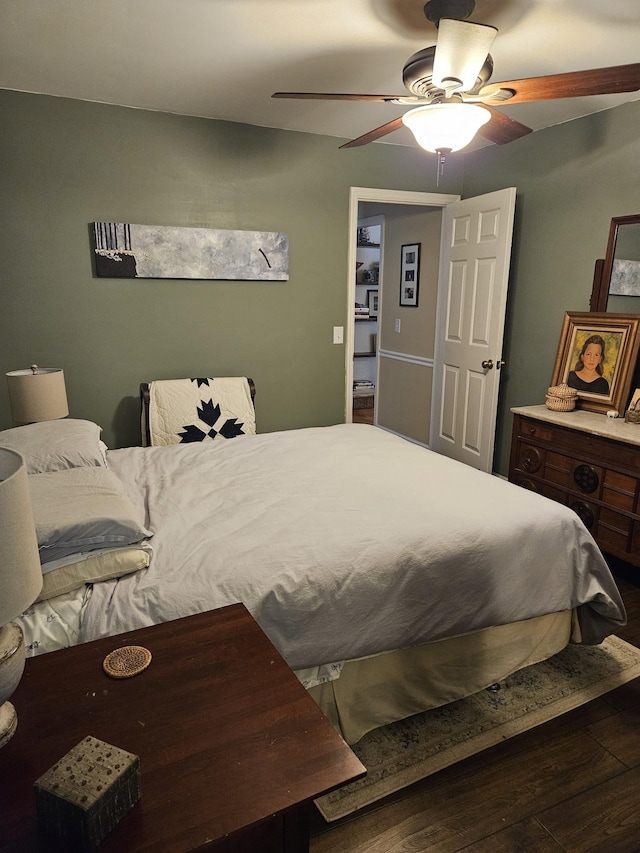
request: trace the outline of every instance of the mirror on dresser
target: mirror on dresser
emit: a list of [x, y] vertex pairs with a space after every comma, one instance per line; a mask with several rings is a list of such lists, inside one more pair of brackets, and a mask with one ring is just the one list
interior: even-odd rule
[[[606, 257], [596, 261], [590, 307], [591, 312], [601, 312], [627, 314], [640, 314], [640, 213], [611, 218]], [[631, 387], [632, 391], [640, 386], [640, 357], [635, 366]]]
[[610, 226], [606, 257], [596, 262], [590, 308], [593, 312], [626, 313], [640, 313], [640, 214], [612, 218]]

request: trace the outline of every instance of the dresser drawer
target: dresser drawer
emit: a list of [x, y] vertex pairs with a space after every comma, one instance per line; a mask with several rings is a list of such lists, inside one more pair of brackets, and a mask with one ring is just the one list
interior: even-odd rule
[[539, 486], [537, 490], [545, 496], [559, 503], [567, 504], [568, 496], [567, 491], [551, 484], [547, 481], [543, 481]]
[[597, 529], [595, 536], [601, 548], [606, 551], [612, 551], [616, 553], [628, 550], [633, 526], [633, 519], [629, 517], [613, 511], [606, 507], [601, 507], [600, 510]]
[[570, 428], [538, 421], [531, 418], [519, 417], [514, 424], [514, 438], [524, 439], [541, 448], [548, 448], [560, 453], [564, 452], [573, 457], [581, 457], [589, 462], [611, 467], [625, 473], [632, 473], [640, 477], [640, 447], [611, 439], [594, 435]]
[[557, 453], [547, 452], [545, 457], [544, 474], [544, 479], [564, 488], [578, 491], [594, 498], [599, 498], [605, 474], [604, 470], [598, 466], [593, 466], [581, 459], [574, 459], [569, 456]]
[[544, 442], [552, 443], [554, 436], [554, 427], [529, 419], [522, 419], [521, 423], [521, 427], [519, 431], [521, 437], [530, 439], [535, 438]]
[[620, 440], [592, 434], [582, 430], [516, 414], [513, 430], [509, 477], [511, 481], [571, 508], [578, 514], [603, 551], [622, 558], [640, 567], [640, 446]]
[[567, 457], [561, 456], [558, 454], [548, 454], [544, 469], [544, 479], [551, 483], [568, 488], [571, 481], [571, 476], [572, 460]]
[[636, 508], [636, 495], [638, 487], [638, 479], [621, 474], [618, 472], [606, 471], [602, 492], [602, 500], [610, 506], [632, 513]]
[[606, 506], [602, 506], [600, 512], [600, 522], [613, 529], [628, 535], [631, 531], [633, 518], [622, 513], [616, 511]]

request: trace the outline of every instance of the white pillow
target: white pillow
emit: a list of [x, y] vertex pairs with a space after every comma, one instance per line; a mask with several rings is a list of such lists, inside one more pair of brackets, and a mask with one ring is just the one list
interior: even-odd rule
[[28, 474], [34, 474], [87, 466], [107, 467], [100, 441], [101, 428], [96, 424], [85, 420], [64, 418], [57, 420], [45, 421], [0, 431], [0, 446], [8, 447], [20, 453], [25, 458]]
[[45, 563], [71, 554], [114, 546], [134, 544], [153, 535], [138, 518], [134, 507], [117, 476], [106, 468], [93, 466], [29, 475], [29, 482], [41, 563]]
[[75, 590], [88, 583], [94, 583], [120, 577], [148, 567], [152, 556], [152, 549], [148, 543], [144, 543], [79, 553], [45, 563], [43, 567], [43, 585], [42, 590], [36, 601], [42, 601]]

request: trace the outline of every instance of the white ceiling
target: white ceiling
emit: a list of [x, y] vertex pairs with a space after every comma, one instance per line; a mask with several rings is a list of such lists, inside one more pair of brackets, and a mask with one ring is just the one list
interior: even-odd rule
[[[351, 102], [274, 100], [270, 96], [276, 90], [403, 94], [402, 68], [409, 55], [436, 42], [436, 29], [423, 15], [423, 0], [108, 0], [0, 0], [0, 87], [10, 89], [350, 138], [354, 138], [400, 115], [406, 108], [385, 104]], [[495, 66], [492, 82], [640, 61], [640, 0], [478, 0], [470, 20], [496, 25], [500, 30], [492, 50]], [[639, 98], [640, 93], [515, 105], [501, 109], [536, 130]], [[409, 132], [403, 129], [384, 138], [383, 143], [413, 145]]]

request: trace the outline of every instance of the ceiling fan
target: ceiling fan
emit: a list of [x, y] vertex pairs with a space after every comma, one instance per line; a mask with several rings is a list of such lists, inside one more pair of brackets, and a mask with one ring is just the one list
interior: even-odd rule
[[403, 82], [410, 94], [400, 95], [276, 92], [271, 97], [283, 98], [383, 102], [413, 107], [403, 115], [340, 146], [344, 148], [357, 147], [380, 139], [405, 125], [412, 131], [419, 145], [441, 155], [468, 145], [477, 133], [493, 143], [506, 144], [528, 134], [532, 129], [494, 108], [499, 105], [636, 91], [640, 88], [640, 63], [543, 76], [489, 84], [493, 69], [493, 61], [489, 52], [498, 31], [495, 27], [466, 21], [475, 8], [475, 0], [428, 0], [424, 7], [425, 17], [438, 27], [437, 44], [412, 54], [403, 67]]

